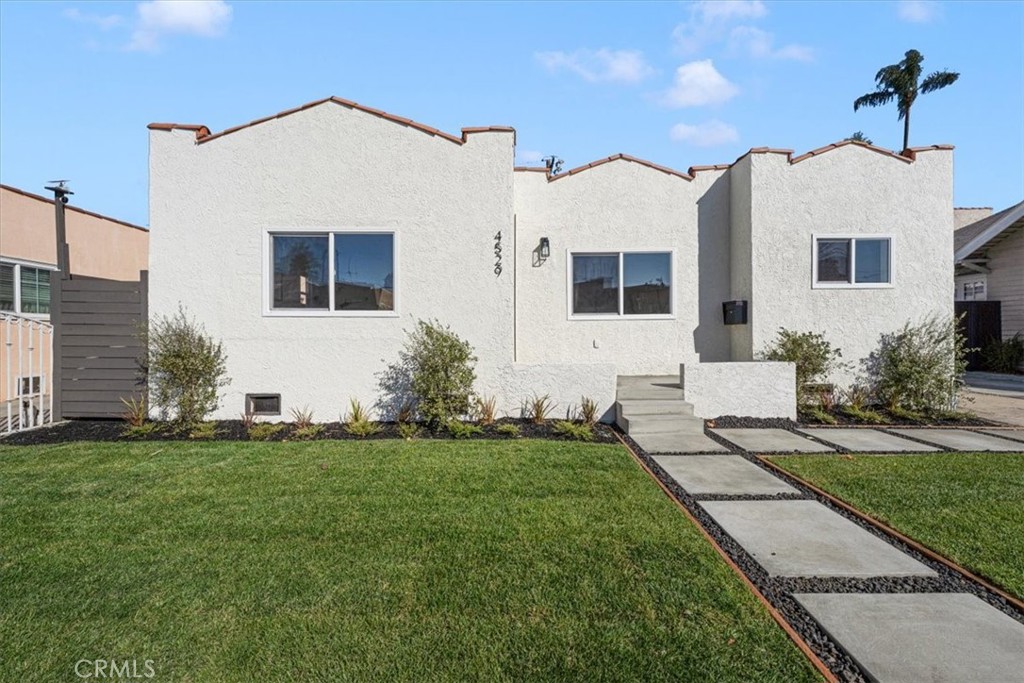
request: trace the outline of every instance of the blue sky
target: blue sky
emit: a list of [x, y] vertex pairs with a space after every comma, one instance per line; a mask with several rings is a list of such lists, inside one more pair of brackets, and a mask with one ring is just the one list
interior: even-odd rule
[[750, 147], [771, 146], [807, 151], [862, 130], [880, 147], [899, 148], [903, 131], [893, 106], [853, 113], [852, 100], [874, 88], [873, 74], [914, 47], [925, 55], [925, 71], [950, 68], [963, 74], [951, 88], [920, 97], [912, 112], [911, 145], [956, 144], [955, 204], [1006, 207], [1024, 197], [1024, 2], [951, 2], [509, 3], [374, 4], [209, 2], [4, 2], [0, 2], [0, 182], [38, 193], [49, 179], [70, 177], [78, 206], [147, 225], [147, 123], [158, 121], [205, 124], [215, 131], [334, 94], [455, 133], [463, 126], [511, 125], [517, 128], [520, 163], [534, 163], [545, 154], [558, 154], [569, 168], [621, 151], [681, 170], [693, 165], [731, 162]]

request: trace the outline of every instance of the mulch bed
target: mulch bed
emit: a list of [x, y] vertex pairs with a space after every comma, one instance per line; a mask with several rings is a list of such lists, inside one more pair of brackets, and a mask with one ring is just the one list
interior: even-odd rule
[[[0, 445], [48, 445], [81, 441], [103, 442], [126, 441], [250, 441], [248, 431], [240, 420], [215, 421], [215, 435], [213, 439], [192, 438], [187, 431], [177, 431], [167, 424], [160, 422], [154, 432], [139, 436], [126, 434], [127, 424], [121, 420], [72, 420], [46, 427], [19, 432], [0, 438]], [[512, 440], [524, 438], [575, 441], [554, 431], [555, 420], [548, 420], [539, 424], [519, 419], [503, 418], [490, 425], [481, 426], [483, 433], [471, 435], [464, 440]], [[328, 440], [368, 441], [401, 438], [397, 423], [379, 423], [382, 431], [371, 436], [361, 437], [349, 434], [341, 422], [323, 423], [321, 432], [310, 438], [296, 438], [294, 425], [282, 422], [283, 428], [262, 441], [270, 442]], [[593, 443], [618, 443], [614, 430], [608, 425], [598, 424], [593, 427]], [[450, 440], [454, 438], [445, 430], [435, 432], [421, 425], [415, 438]], [[519, 427], [519, 436], [501, 434], [497, 429], [501, 424], [513, 424]]]
[[862, 422], [848, 415], [837, 408], [824, 412], [828, 414], [835, 420], [835, 424], [825, 423], [812, 414], [802, 412], [798, 414], [799, 421], [805, 426], [857, 426], [880, 427], [934, 426], [951, 427], [983, 427], [999, 425], [997, 423], [967, 415], [959, 415], [954, 417], [930, 416], [924, 416], [920, 419], [911, 419], [901, 416], [893, 415], [883, 408], [879, 407], [871, 409], [884, 417], [885, 422], [873, 423]]

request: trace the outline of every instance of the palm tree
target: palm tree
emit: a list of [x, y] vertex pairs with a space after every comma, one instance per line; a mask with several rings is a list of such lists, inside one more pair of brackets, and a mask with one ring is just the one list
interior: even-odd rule
[[896, 98], [899, 115], [898, 120], [904, 120], [904, 129], [903, 150], [908, 149], [909, 143], [910, 110], [919, 93], [924, 94], [941, 89], [955, 82], [960, 74], [956, 72], [938, 71], [931, 74], [919, 82], [921, 74], [921, 64], [924, 58], [917, 50], [910, 50], [905, 53], [905, 59], [897, 64], [886, 66], [879, 70], [875, 77], [877, 87], [875, 92], [866, 94], [854, 100], [854, 112], [863, 106], [875, 107], [884, 105]]
[[862, 131], [858, 130], [848, 137], [844, 139], [848, 141], [853, 141], [862, 142], [869, 145], [873, 145], [873, 141], [865, 135]]

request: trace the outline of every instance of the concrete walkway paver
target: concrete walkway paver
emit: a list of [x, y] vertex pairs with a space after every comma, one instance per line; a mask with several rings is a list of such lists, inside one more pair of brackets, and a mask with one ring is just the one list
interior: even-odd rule
[[890, 430], [895, 433], [920, 439], [952, 449], [963, 451], [983, 451], [1018, 452], [1022, 450], [1020, 443], [990, 435], [959, 429], [938, 429], [926, 428], [906, 429], [901, 428]]
[[729, 453], [728, 449], [703, 434], [689, 433], [635, 433], [630, 435], [644, 451], [650, 454], [721, 453]]
[[703, 501], [701, 506], [772, 576], [810, 577], [936, 576], [936, 572], [818, 502], [809, 500]]
[[941, 450], [935, 447], [928, 446], [872, 429], [856, 428], [800, 428], [800, 432], [836, 444], [853, 452], [883, 452], [887, 453], [908, 452], [932, 452]]
[[929, 683], [950, 682], [1005, 683], [1024, 681], [1024, 625], [970, 594], [794, 594], [795, 598], [821, 625], [875, 680], [885, 683]]
[[687, 491], [692, 494], [766, 495], [786, 493], [797, 494], [798, 490], [739, 455], [659, 455], [652, 458]]
[[748, 451], [759, 453], [792, 452], [808, 453], [821, 452], [833, 452], [835, 450], [784, 429], [777, 429], [755, 428], [750, 429], [736, 428], [717, 428], [710, 430], [715, 434]]
[[980, 431], [990, 435], [1011, 440], [1024, 442], [1024, 429], [1021, 428], [1011, 429], [990, 428], [992, 429], [981, 429]]

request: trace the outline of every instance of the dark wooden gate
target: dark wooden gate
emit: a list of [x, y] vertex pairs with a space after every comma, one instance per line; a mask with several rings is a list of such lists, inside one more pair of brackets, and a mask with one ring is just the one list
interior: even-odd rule
[[122, 399], [144, 398], [145, 392], [138, 367], [143, 350], [140, 333], [148, 318], [147, 291], [148, 273], [142, 270], [139, 281], [117, 281], [77, 276], [67, 280], [54, 279], [51, 295], [51, 321], [54, 328], [53, 409], [55, 420], [75, 418], [117, 418], [126, 413]]
[[[999, 301], [957, 301], [955, 305], [955, 314], [959, 319], [961, 334], [965, 337], [967, 348], [981, 349], [994, 339], [1001, 339], [1001, 305]], [[967, 355], [967, 370], [982, 370], [981, 355], [979, 351], [974, 351]]]

